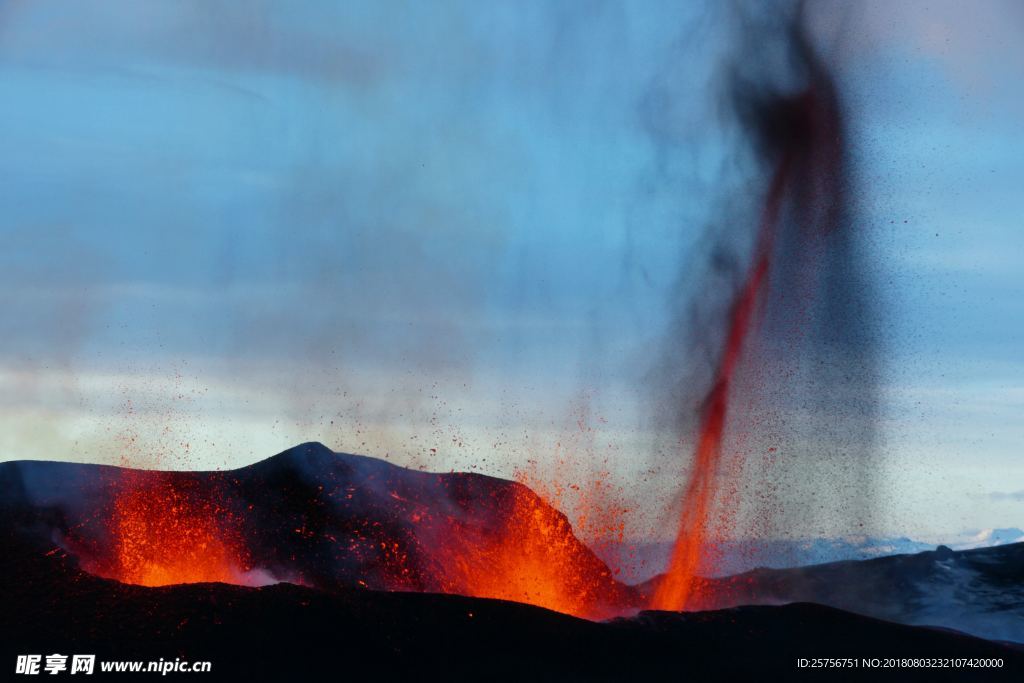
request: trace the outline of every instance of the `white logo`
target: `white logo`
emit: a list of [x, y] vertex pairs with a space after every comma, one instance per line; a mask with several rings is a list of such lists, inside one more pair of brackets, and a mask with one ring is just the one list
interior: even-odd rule
[[[16, 661], [16, 674], [37, 675], [41, 673], [42, 655], [18, 655]], [[70, 674], [82, 673], [88, 675], [94, 674], [96, 654], [76, 654], [71, 656]], [[62, 672], [68, 671], [68, 656], [57, 653], [46, 655], [42, 670], [51, 675], [55, 675]]]

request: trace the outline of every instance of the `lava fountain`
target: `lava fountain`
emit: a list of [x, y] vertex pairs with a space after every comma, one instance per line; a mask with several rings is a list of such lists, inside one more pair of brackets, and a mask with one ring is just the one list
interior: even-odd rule
[[97, 574], [126, 583], [150, 586], [205, 582], [245, 584], [246, 549], [239, 532], [237, 518], [220, 498], [194, 481], [160, 472], [125, 470], [106, 522], [111, 541], [108, 555], [92, 570]]
[[684, 609], [687, 605], [698, 567], [704, 551], [717, 485], [722, 444], [732, 380], [771, 266], [771, 250], [774, 243], [776, 221], [787, 175], [788, 159], [784, 159], [779, 166], [767, 198], [754, 260], [734, 303], [716, 376], [702, 412], [698, 439], [693, 458], [692, 470], [685, 488], [679, 533], [675, 542], [669, 566], [653, 597], [652, 606], [656, 609]]
[[[802, 84], [785, 92], [767, 94], [748, 85], [736, 84], [736, 113], [752, 137], [756, 151], [769, 173], [751, 254], [730, 301], [711, 379], [700, 408], [692, 463], [683, 487], [678, 532], [667, 571], [649, 603], [655, 609], [681, 610], [707, 604], [706, 596], [701, 596], [696, 572], [708, 569], [709, 534], [712, 528], [731, 529], [736, 508], [719, 504], [718, 498], [726, 488], [737, 490], [739, 473], [723, 465], [723, 442], [736, 392], [736, 376], [741, 365], [762, 362], [751, 352], [767, 312], [785, 327], [788, 335], [802, 336], [812, 311], [828, 310], [835, 305], [813, 301], [835, 295], [827, 286], [821, 286], [831, 251], [841, 251], [847, 242], [845, 212], [844, 134], [840, 106], [832, 79], [812, 49], [798, 20], [787, 35], [788, 64]], [[742, 432], [756, 431], [756, 425], [742, 424]]]
[[527, 603], [586, 618], [599, 619], [617, 615], [631, 604], [631, 591], [614, 580], [612, 571], [577, 538], [567, 517], [523, 484], [513, 484], [503, 505], [503, 520], [497, 528], [484, 534], [448, 533], [443, 542], [444, 553], [449, 559], [444, 570], [444, 592]]

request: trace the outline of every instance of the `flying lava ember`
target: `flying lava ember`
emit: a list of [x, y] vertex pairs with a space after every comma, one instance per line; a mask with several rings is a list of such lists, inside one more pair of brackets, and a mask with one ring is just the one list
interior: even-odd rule
[[188, 494], [168, 485], [154, 490], [131, 490], [117, 500], [113, 521], [120, 581], [150, 586], [202, 582], [237, 582], [240, 550], [229, 540], [218, 519], [223, 512], [212, 502], [195, 503]]
[[626, 605], [626, 592], [613, 581], [611, 570], [594, 556], [574, 534], [568, 519], [527, 487], [518, 484], [512, 494], [507, 517], [498, 534], [480, 538], [451, 537], [447, 542], [453, 561], [446, 571], [448, 592], [528, 603], [565, 613], [591, 618], [602, 618], [614, 615]]
[[111, 541], [108, 553], [92, 568], [95, 573], [127, 583], [149, 586], [205, 582], [245, 584], [246, 547], [239, 531], [239, 519], [214, 495], [195, 481], [184, 480], [164, 473], [125, 470], [106, 523]]

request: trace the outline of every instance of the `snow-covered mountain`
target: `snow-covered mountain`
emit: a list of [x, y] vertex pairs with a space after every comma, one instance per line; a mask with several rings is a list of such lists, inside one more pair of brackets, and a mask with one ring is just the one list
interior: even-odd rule
[[[738, 540], [716, 544], [713, 555], [717, 558], [714, 566], [705, 572], [710, 576], [727, 576], [761, 568], [777, 569], [807, 566], [839, 561], [862, 560], [934, 550], [941, 545], [957, 550], [992, 547], [1024, 541], [1024, 531], [1018, 528], [998, 528], [982, 530], [968, 530], [956, 535], [928, 541], [914, 539], [905, 536], [893, 537], [854, 536], [764, 540], [760, 539]], [[654, 542], [602, 547], [599, 543], [594, 550], [611, 567], [620, 569], [623, 577], [632, 582], [643, 582], [661, 572], [668, 563], [673, 544], [666, 542]]]
[[964, 533], [965, 538], [959, 541], [946, 544], [955, 549], [967, 549], [997, 546], [1012, 543], [1024, 542], [1024, 530], [1017, 528], [997, 528]]
[[[766, 540], [750, 539], [716, 543], [710, 555], [715, 557], [714, 567], [704, 567], [703, 573], [708, 576], [728, 576], [759, 568], [779, 568], [798, 567], [844, 560], [863, 560], [890, 555], [915, 553], [935, 549], [937, 544], [921, 542], [904, 537], [892, 538], [861, 537], [785, 539]], [[608, 545], [595, 544], [595, 551], [609, 566], [618, 570], [626, 581], [638, 583], [648, 580], [664, 570], [670, 559], [673, 544], [669, 542], [632, 543]]]
[[794, 602], [812, 602], [901, 623], [949, 628], [986, 638], [1024, 643], [1024, 544], [1003, 544], [997, 546], [955, 551], [946, 546], [920, 553], [895, 555], [860, 561], [844, 561], [787, 569], [758, 569], [735, 576], [706, 580], [701, 594], [704, 598], [703, 608], [751, 604], [782, 604]]

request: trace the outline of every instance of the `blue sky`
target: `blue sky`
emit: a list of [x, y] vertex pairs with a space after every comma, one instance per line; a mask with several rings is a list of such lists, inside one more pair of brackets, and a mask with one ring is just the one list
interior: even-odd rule
[[[474, 469], [507, 476], [530, 460], [571, 459], [581, 480], [604, 468], [637, 501], [662, 500], [678, 477], [651, 473], [650, 368], [671, 311], [666, 299], [706, 225], [721, 206], [732, 138], [719, 124], [722, 63], [730, 57], [729, 21], [719, 3], [299, 3], [111, 2], [96, 6], [12, 2], [0, 5], [0, 239], [0, 449], [0, 459], [45, 458], [196, 468], [241, 466], [307, 439], [433, 469]], [[1019, 525], [1024, 508], [1010, 493], [1024, 489], [1022, 250], [1024, 135], [1018, 10], [994, 0], [969, 11], [953, 3], [864, 3], [851, 15], [834, 55], [849, 102], [862, 195], [859, 202], [884, 315], [883, 432], [886, 532], [941, 536], [968, 528]], [[815, 27], [829, 44], [835, 7], [823, 2]]]

